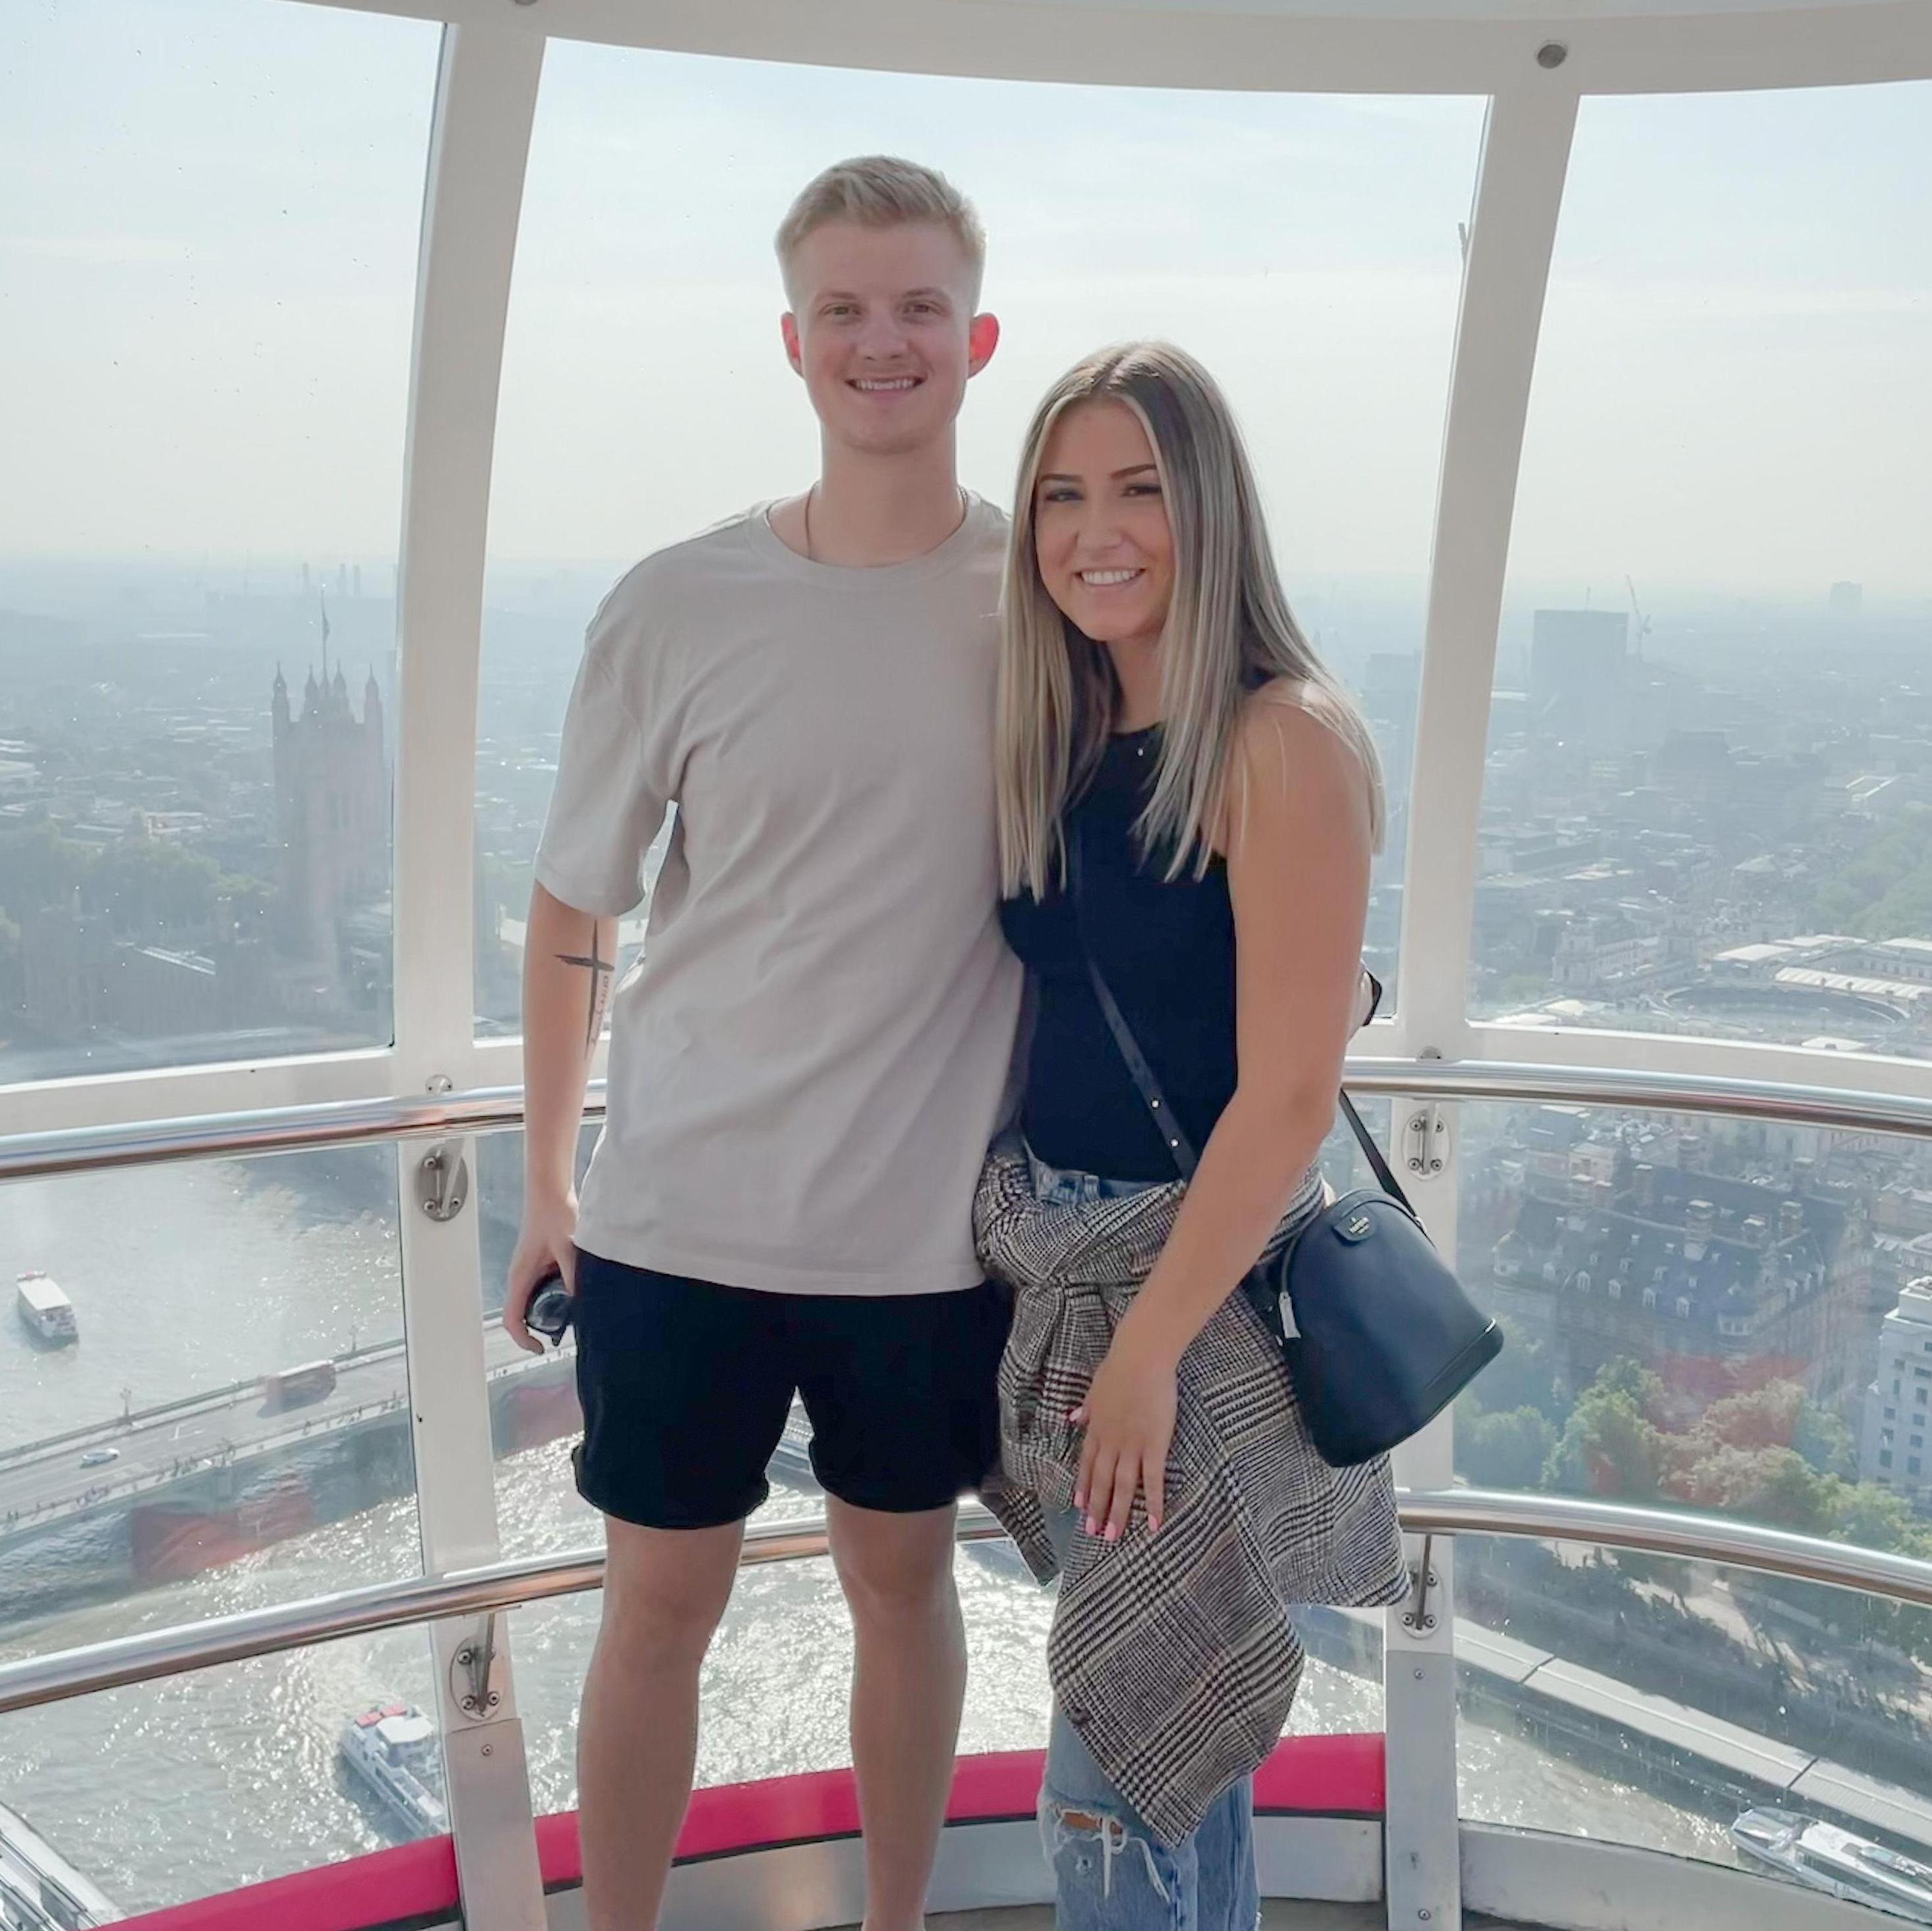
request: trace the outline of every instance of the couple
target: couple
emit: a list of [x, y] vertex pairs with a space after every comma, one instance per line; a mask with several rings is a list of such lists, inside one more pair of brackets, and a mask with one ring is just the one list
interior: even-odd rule
[[[504, 1319], [520, 1342], [533, 1288], [554, 1267], [573, 1290], [584, 1429], [577, 1478], [608, 1522], [608, 1576], [578, 1730], [584, 1894], [592, 1931], [653, 1927], [694, 1770], [700, 1670], [793, 1397], [802, 1396], [856, 1644], [850, 1734], [866, 1840], [868, 1931], [917, 1931], [951, 1778], [967, 1660], [952, 1568], [956, 1500], [982, 1487], [1042, 1577], [1064, 1575], [1049, 1654], [1056, 1697], [1041, 1816], [1064, 1927], [1254, 1927], [1250, 1776], [1285, 1721], [1301, 1662], [1287, 1603], [1394, 1600], [1402, 1564], [1386, 1464], [1338, 1474], [1314, 1456], [1245, 1276], [1319, 1201], [1315, 1162], [1359, 1007], [1358, 956], [1380, 798], [1366, 730], [1300, 636], [1282, 595], [1239, 437], [1211, 379], [1178, 350], [1150, 344], [1096, 355], [1054, 385], [1027, 436], [1012, 522], [956, 482], [954, 421], [1000, 330], [977, 307], [985, 238], [957, 190], [927, 168], [877, 157], [835, 166], [804, 190], [779, 229], [785, 349], [820, 422], [822, 471], [812, 487], [647, 558], [616, 586], [593, 621], [566, 724], [526, 943], [526, 1194]], [[611, 989], [617, 918], [641, 900], [645, 853], [670, 802], [680, 808], [652, 898], [646, 958], [615, 988], [606, 1124], [578, 1201], [573, 1161], [587, 1070]], [[1090, 950], [1201, 1159], [1188, 1186], [1117, 1048], [1086, 962]]]

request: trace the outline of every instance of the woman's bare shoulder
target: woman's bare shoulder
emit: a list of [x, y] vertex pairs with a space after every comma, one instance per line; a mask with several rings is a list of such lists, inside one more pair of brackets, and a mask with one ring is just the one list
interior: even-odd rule
[[1250, 778], [1283, 780], [1298, 769], [1308, 775], [1359, 781], [1361, 766], [1345, 704], [1330, 688], [1310, 680], [1283, 676], [1257, 688], [1244, 699], [1236, 733], [1243, 764]]

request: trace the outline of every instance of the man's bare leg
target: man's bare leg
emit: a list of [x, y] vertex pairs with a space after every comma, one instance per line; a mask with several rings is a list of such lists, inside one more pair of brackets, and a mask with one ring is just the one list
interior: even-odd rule
[[690, 1793], [695, 1758], [700, 1672], [708, 1645], [729, 1600], [742, 1536], [742, 1523], [694, 1531], [652, 1530], [607, 1517], [608, 1556], [600, 1630], [586, 1677], [580, 1712], [578, 1758], [584, 1901], [590, 1931], [656, 1931], [664, 1885]]
[[833, 1559], [854, 1619], [856, 1656], [850, 1729], [864, 1834], [868, 1902], [863, 1931], [922, 1931], [924, 1903], [951, 1782], [966, 1676], [964, 1632], [952, 1575], [954, 1508], [899, 1514], [864, 1510], [827, 1498]]

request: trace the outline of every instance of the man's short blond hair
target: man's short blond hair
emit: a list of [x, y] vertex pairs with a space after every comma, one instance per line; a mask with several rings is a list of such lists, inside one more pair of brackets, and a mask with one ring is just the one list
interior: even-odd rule
[[777, 232], [775, 244], [782, 270], [788, 279], [794, 253], [806, 237], [820, 226], [840, 221], [875, 229], [921, 221], [944, 226], [957, 239], [972, 268], [976, 301], [986, 256], [986, 235], [978, 214], [968, 199], [938, 171], [894, 156], [866, 156], [844, 160], [824, 169], [798, 194]]

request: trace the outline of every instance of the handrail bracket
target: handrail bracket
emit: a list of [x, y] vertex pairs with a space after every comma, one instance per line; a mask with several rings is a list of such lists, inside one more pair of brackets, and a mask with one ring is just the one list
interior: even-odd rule
[[491, 1613], [482, 1618], [476, 1633], [460, 1643], [450, 1660], [449, 1680], [452, 1701], [466, 1719], [473, 1723], [487, 1720], [500, 1705], [502, 1690], [494, 1680], [498, 1660], [496, 1614]]
[[1430, 1592], [1440, 1581], [1432, 1565], [1433, 1534], [1424, 1535], [1420, 1558], [1407, 1566], [1412, 1591], [1401, 1619], [1404, 1628], [1419, 1636], [1433, 1631], [1438, 1619], [1429, 1609]]

